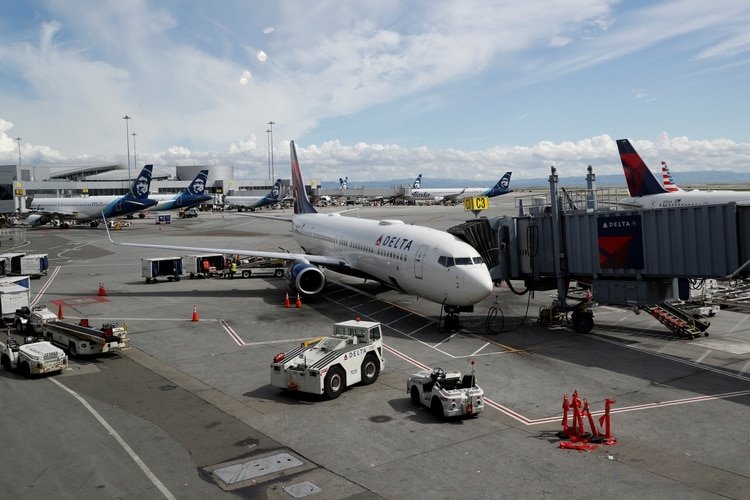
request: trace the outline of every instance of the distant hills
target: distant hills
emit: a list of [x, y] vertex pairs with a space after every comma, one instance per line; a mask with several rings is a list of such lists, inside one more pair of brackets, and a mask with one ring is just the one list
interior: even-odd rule
[[[727, 189], [750, 189], [750, 173], [741, 173], [730, 171], [696, 171], [694, 172], [673, 172], [675, 183], [679, 186], [685, 188], [692, 188], [700, 186], [708, 186]], [[422, 187], [426, 189], [464, 186], [477, 187], [491, 187], [497, 180], [478, 181], [465, 179], [425, 178], [422, 183]], [[408, 186], [413, 182], [413, 178], [408, 179], [396, 179], [379, 181], [361, 182], [350, 179], [348, 183], [349, 188], [387, 188], [395, 186]], [[597, 175], [597, 187], [626, 187], [624, 174]], [[548, 187], [548, 177], [543, 178], [525, 179], [512, 179], [510, 188], [541, 188]], [[560, 186], [585, 188], [585, 174], [580, 176], [559, 177]], [[323, 189], [335, 189], [339, 187], [338, 182], [322, 182]]]

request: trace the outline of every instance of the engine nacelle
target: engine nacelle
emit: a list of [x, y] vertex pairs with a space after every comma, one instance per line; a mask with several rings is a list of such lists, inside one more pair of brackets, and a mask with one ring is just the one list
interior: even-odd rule
[[51, 221], [51, 217], [47, 215], [43, 214], [32, 214], [27, 217], [26, 222], [32, 227], [37, 227], [48, 223]]
[[325, 286], [326, 282], [325, 276], [321, 269], [312, 264], [304, 262], [298, 262], [291, 267], [289, 275], [290, 285], [297, 291], [302, 294], [309, 295], [315, 295], [321, 292]]

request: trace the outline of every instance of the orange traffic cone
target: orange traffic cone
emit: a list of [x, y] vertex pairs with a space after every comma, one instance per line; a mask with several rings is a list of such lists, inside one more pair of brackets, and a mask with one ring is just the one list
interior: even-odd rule
[[296, 300], [295, 306], [296, 308], [300, 308], [302, 307], [302, 303], [300, 297], [300, 296], [298, 293]]
[[63, 312], [63, 308], [62, 303], [59, 303], [58, 306], [58, 310], [57, 319], [61, 320], [64, 319]]
[[197, 307], [194, 305], [192, 314], [192, 318], [191, 320], [192, 322], [196, 322], [200, 320], [199, 319], [197, 311]]
[[284, 301], [284, 307], [286, 308], [290, 308], [291, 306], [289, 295], [287, 292]]
[[100, 296], [106, 296], [107, 294], [102, 282], [99, 283], [98, 294]]

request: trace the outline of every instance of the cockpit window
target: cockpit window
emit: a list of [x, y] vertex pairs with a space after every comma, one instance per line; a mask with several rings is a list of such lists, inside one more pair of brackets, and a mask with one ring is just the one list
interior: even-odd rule
[[458, 257], [460, 258], [455, 258], [455, 261], [456, 265], [472, 265], [472, 258], [470, 257]]
[[483, 264], [484, 262], [483, 258], [481, 257], [474, 257], [473, 260], [474, 264]]
[[466, 266], [479, 263], [483, 263], [482, 257], [456, 257], [440, 256], [438, 260], [439, 264], [445, 267], [451, 267], [455, 265]]

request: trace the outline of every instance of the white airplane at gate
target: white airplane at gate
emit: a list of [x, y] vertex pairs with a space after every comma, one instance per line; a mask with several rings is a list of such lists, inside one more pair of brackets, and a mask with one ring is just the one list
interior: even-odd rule
[[468, 187], [458, 188], [441, 188], [429, 189], [421, 188], [421, 173], [416, 179], [409, 194], [405, 196], [406, 199], [432, 201], [440, 203], [460, 202], [465, 198], [475, 196], [482, 196], [493, 197], [509, 193], [513, 191], [509, 186], [512, 172], [506, 172], [498, 182], [493, 186], [489, 188], [472, 188]]
[[[441, 304], [450, 317], [457, 322], [457, 313], [470, 307], [488, 297], [493, 286], [489, 271], [478, 251], [467, 243], [444, 231], [394, 220], [373, 220], [343, 216], [337, 213], [318, 213], [310, 202], [304, 188], [293, 140], [290, 144], [292, 188], [294, 196], [294, 213], [290, 219], [294, 236], [306, 253], [270, 252], [236, 248], [215, 248], [124, 242], [112, 242], [117, 245], [211, 253], [216, 253], [284, 259], [292, 262], [289, 273], [290, 283], [299, 293], [311, 296], [321, 293], [327, 283], [322, 268], [328, 268], [341, 273], [376, 280], [399, 290]], [[277, 220], [285, 220], [277, 217], [263, 216]]]

